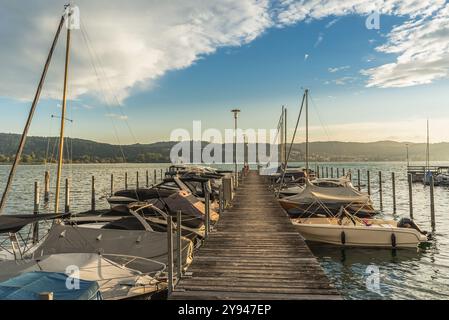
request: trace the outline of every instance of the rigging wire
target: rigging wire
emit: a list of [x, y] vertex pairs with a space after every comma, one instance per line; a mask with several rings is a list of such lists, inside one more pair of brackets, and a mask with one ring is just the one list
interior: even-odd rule
[[320, 114], [319, 110], [314, 100], [310, 94], [310, 92], [309, 91], [309, 96], [311, 100], [314, 107], [314, 110], [316, 113], [322, 128], [329, 142], [331, 140], [330, 137], [327, 126], [325, 126], [322, 120], [322, 118]]
[[277, 196], [279, 196], [283, 183], [288, 164], [288, 160], [289, 160], [294, 142], [299, 125], [306, 97], [306, 93], [304, 93], [303, 96], [299, 113], [296, 123], [292, 138], [287, 155], [285, 166], [280, 183], [279, 190], [278, 188]]
[[[111, 113], [111, 110], [109, 106], [110, 102], [105, 93], [105, 91], [102, 85], [102, 84], [99, 73], [95, 63], [93, 54], [87, 38], [83, 28], [82, 26], [81, 31], [82, 37], [85, 43], [88, 53], [90, 57], [90, 62], [91, 66], [93, 69], [97, 79], [100, 89], [100, 91], [102, 95], [105, 102], [105, 106], [108, 112]], [[113, 118], [111, 117], [110, 119], [113, 129], [115, 137], [118, 143], [123, 162], [127, 163], [126, 162], [126, 158], [123, 149], [122, 144], [120, 140], [116, 126]], [[81, 23], [83, 27], [83, 23], [81, 22]]]
[[119, 110], [124, 119], [125, 123], [128, 128], [129, 132], [135, 143], [137, 143], [137, 140], [131, 127], [128, 120], [126, 115], [123, 111], [123, 106], [122, 104], [117, 97], [116, 93], [115, 95], [110, 81], [106, 74], [105, 70], [98, 55], [96, 53], [94, 48], [90, 37], [86, 27], [83, 22], [84, 21], [81, 21], [82, 29], [82, 31], [84, 31], [85, 36], [91, 47], [92, 52], [94, 57], [97, 61], [101, 75], [105, 80], [106, 84], [109, 88], [110, 92], [112, 93], [112, 97], [118, 107]]

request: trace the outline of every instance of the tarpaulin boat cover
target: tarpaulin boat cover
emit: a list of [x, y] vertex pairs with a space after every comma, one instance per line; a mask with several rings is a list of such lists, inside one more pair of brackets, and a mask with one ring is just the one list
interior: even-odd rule
[[[35, 256], [65, 253], [97, 253], [123, 255], [139, 257], [158, 261], [152, 265], [146, 264], [143, 271], [139, 266], [129, 265], [132, 268], [144, 272], [159, 271], [161, 267], [160, 263], [167, 264], [168, 260], [167, 233], [163, 232], [132, 230], [98, 229], [79, 226], [54, 225], [49, 232], [44, 242], [35, 252]], [[182, 241], [183, 265], [191, 263], [193, 250], [193, 244], [189, 239], [182, 237]], [[177, 242], [174, 240], [174, 250], [177, 250]]]
[[22, 229], [25, 226], [32, 223], [41, 221], [45, 220], [60, 219], [70, 216], [69, 212], [64, 214], [44, 214], [32, 215], [28, 214], [18, 215], [4, 215], [0, 216], [0, 233], [15, 233]]
[[39, 294], [43, 292], [53, 292], [53, 300], [94, 300], [101, 299], [101, 295], [99, 292], [99, 284], [95, 281], [79, 280], [79, 288], [77, 284], [76, 289], [69, 289], [66, 284], [72, 280], [67, 278], [70, 277], [64, 273], [50, 272], [35, 271], [33, 272], [23, 273], [16, 277], [0, 283], [0, 300], [39, 300]]
[[349, 185], [343, 186], [343, 185], [336, 187], [323, 187], [317, 186], [307, 181], [305, 187], [303, 191], [297, 194], [283, 199], [291, 202], [300, 203], [311, 203], [315, 201], [319, 200], [325, 203], [352, 203], [364, 203], [368, 204], [371, 203], [370, 196], [359, 191]]

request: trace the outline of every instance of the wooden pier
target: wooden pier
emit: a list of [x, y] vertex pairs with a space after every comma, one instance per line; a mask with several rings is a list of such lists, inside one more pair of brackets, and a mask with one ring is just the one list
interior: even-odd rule
[[177, 284], [169, 299], [265, 299], [269, 300], [280, 299], [342, 299], [330, 282], [323, 270], [278, 203], [272, 191], [268, 190], [268, 182], [255, 171], [251, 171], [238, 188], [232, 207], [223, 213], [214, 230], [194, 257], [193, 262], [189, 267], [186, 274]]

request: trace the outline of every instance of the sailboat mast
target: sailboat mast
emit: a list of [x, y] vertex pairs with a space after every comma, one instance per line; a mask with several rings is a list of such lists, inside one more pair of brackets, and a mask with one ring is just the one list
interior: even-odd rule
[[429, 121], [427, 118], [427, 135], [426, 152], [426, 175], [429, 170], [430, 162], [430, 147], [429, 130]]
[[68, 77], [69, 58], [70, 48], [70, 26], [68, 26], [67, 29], [66, 50], [65, 57], [64, 81], [63, 94], [62, 106], [61, 117], [60, 131], [59, 142], [59, 154], [58, 163], [56, 184], [55, 199], [55, 213], [58, 213], [59, 209], [59, 201], [60, 185], [62, 170], [63, 161], [64, 139], [65, 116], [66, 110], [67, 87]]
[[287, 108], [284, 108], [284, 167], [286, 170], [287, 162]]
[[306, 166], [306, 171], [307, 177], [309, 174], [309, 123], [308, 104], [308, 89], [305, 90], [305, 94], [306, 100], [305, 99], [306, 113], [306, 162], [305, 160]]
[[281, 120], [279, 129], [280, 139], [280, 158], [281, 168], [284, 163], [284, 106], [282, 106], [281, 113]]
[[9, 176], [0, 202], [0, 214], [2, 213], [4, 208], [6, 205], [7, 197], [11, 188], [15, 173], [20, 161], [23, 151], [28, 133], [40, 96], [45, 80], [50, 63], [63, 25], [65, 19], [63, 14], [60, 21], [58, 28], [55, 35], [43, 70], [41, 76], [30, 110], [28, 116], [19, 144], [18, 148], [16, 152], [14, 161], [10, 170]]

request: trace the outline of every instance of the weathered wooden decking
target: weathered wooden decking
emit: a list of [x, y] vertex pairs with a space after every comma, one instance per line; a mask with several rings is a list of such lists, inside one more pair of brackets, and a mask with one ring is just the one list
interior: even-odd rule
[[175, 290], [169, 298], [176, 299], [340, 299], [339, 295], [326, 276], [323, 270], [274, 197], [263, 177], [252, 171], [245, 179], [244, 184], [239, 187], [231, 208], [223, 213], [216, 227], [194, 258], [193, 262], [187, 270], [187, 275], [176, 285]]

